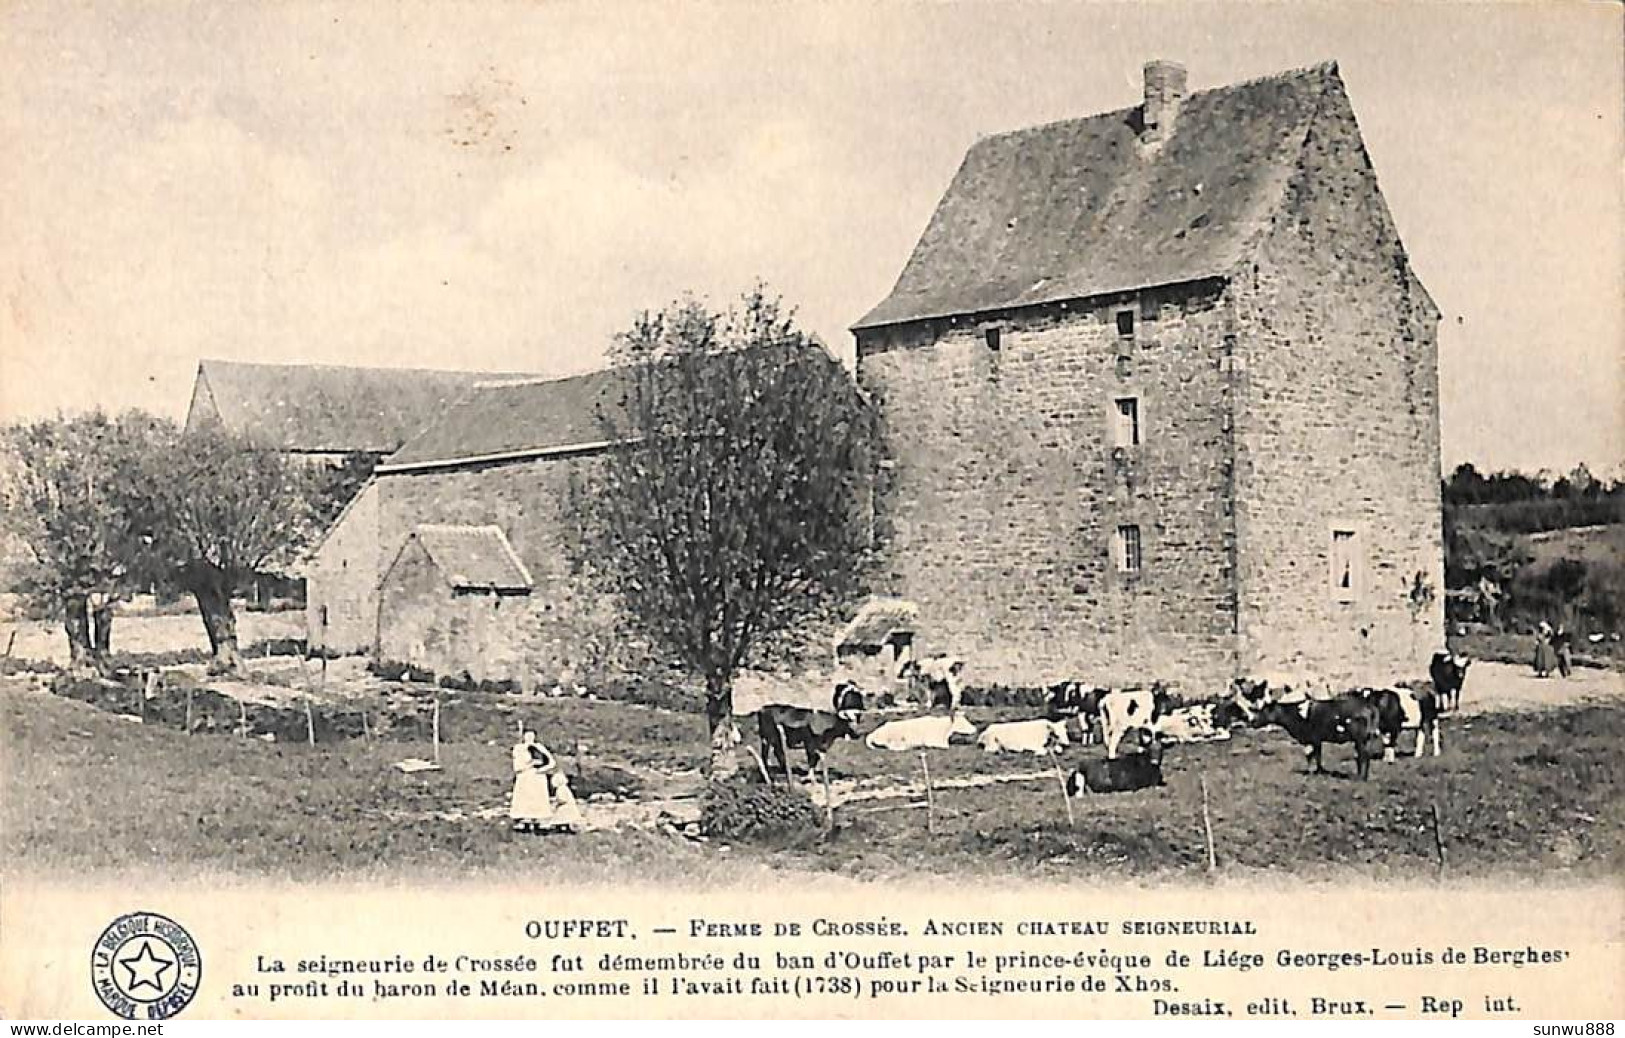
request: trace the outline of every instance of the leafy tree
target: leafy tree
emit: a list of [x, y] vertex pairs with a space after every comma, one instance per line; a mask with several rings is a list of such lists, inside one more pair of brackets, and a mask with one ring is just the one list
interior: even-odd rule
[[110, 650], [115, 606], [150, 579], [148, 542], [140, 536], [137, 516], [144, 491], [141, 481], [142, 459], [174, 431], [172, 424], [137, 411], [113, 419], [96, 412], [72, 418], [61, 417], [11, 426], [0, 433], [5, 453], [4, 471], [0, 473], [0, 519], [9, 534], [28, 547], [30, 558], [24, 573], [25, 589], [63, 621], [74, 666], [105, 657]]
[[218, 670], [233, 670], [240, 664], [232, 592], [245, 581], [288, 562], [318, 526], [317, 496], [318, 472], [275, 451], [260, 449], [252, 440], [216, 429], [196, 430], [171, 440], [149, 485], [153, 489], [145, 511], [154, 548], [170, 578], [196, 600]]
[[725, 737], [732, 713], [732, 684], [739, 670], [793, 641], [798, 626], [851, 591], [859, 579], [868, 544], [864, 473], [875, 428], [870, 412], [841, 367], [796, 324], [793, 315], [759, 286], [722, 313], [690, 298], [639, 316], [617, 342], [621, 393], [600, 414], [605, 440], [617, 445], [588, 470], [573, 497], [584, 558], [593, 574], [617, 597], [632, 625], [704, 681], [713, 778], [732, 773], [737, 765]]
[[312, 505], [316, 522], [323, 528], [328, 527], [371, 477], [378, 463], [377, 455], [365, 452], [352, 452], [345, 455], [338, 465], [318, 470], [312, 481]]

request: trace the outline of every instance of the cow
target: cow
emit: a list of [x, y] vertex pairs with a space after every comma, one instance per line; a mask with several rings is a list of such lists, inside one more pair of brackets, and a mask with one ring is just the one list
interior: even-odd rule
[[956, 712], [950, 715], [931, 715], [888, 721], [868, 734], [864, 741], [869, 748], [898, 751], [927, 748], [947, 749], [953, 736], [975, 737], [976, 729], [963, 714]]
[[1438, 699], [1431, 690], [1418, 692], [1398, 685], [1388, 688], [1356, 690], [1358, 694], [1371, 702], [1376, 707], [1384, 745], [1383, 756], [1385, 762], [1394, 762], [1399, 736], [1403, 730], [1414, 728], [1417, 732], [1413, 756], [1422, 757], [1425, 739], [1431, 735], [1433, 756], [1440, 756], [1440, 741]]
[[825, 711], [780, 704], [764, 705], [757, 714], [762, 760], [770, 774], [781, 771], [789, 778], [788, 750], [795, 746], [804, 750], [810, 776], [837, 738], [857, 738], [856, 728], [865, 704], [862, 692], [853, 682], [843, 681], [836, 685], [832, 697], [832, 711]]
[[911, 659], [900, 669], [900, 675], [919, 691], [919, 699], [924, 708], [928, 710], [941, 706], [952, 712], [959, 710], [963, 688], [961, 682], [966, 661], [957, 657], [938, 655], [917, 660]]
[[1152, 725], [1167, 710], [1168, 696], [1159, 682], [1149, 690], [1120, 690], [1108, 692], [1099, 699], [1099, 718], [1108, 759], [1116, 758], [1123, 735], [1131, 727]]
[[1136, 751], [1116, 758], [1097, 758], [1085, 761], [1068, 776], [1065, 789], [1068, 796], [1077, 798], [1086, 792], [1095, 793], [1123, 792], [1165, 785], [1162, 769], [1162, 748], [1160, 742], [1148, 728], [1134, 728], [1135, 736], [1130, 737]]
[[1045, 703], [1045, 720], [1062, 721], [1077, 720], [1080, 742], [1085, 745], [1089, 744], [1095, 732], [1100, 699], [1108, 690], [1088, 686], [1076, 681], [1067, 681], [1051, 685], [1046, 692]]
[[1441, 710], [1458, 711], [1462, 689], [1471, 659], [1464, 655], [1443, 651], [1434, 654], [1430, 662], [1429, 673]]
[[1207, 703], [1173, 710], [1153, 723], [1152, 730], [1164, 743], [1190, 743], [1226, 740], [1230, 738], [1228, 723], [1233, 707], [1229, 704], [1217, 704]]
[[1043, 754], [1058, 752], [1069, 745], [1066, 720], [1033, 719], [989, 724], [978, 737], [977, 744], [987, 753], [1008, 752]]
[[1362, 695], [1345, 695], [1329, 700], [1301, 700], [1295, 703], [1269, 702], [1258, 708], [1251, 720], [1253, 727], [1278, 726], [1305, 748], [1306, 757], [1315, 774], [1322, 774], [1321, 749], [1324, 743], [1353, 744], [1356, 757], [1356, 774], [1362, 782], [1368, 778], [1371, 758], [1381, 751], [1383, 744], [1376, 705]]

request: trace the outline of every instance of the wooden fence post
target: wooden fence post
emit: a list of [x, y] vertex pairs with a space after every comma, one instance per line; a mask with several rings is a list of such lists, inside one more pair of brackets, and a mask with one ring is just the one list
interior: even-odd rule
[[919, 756], [923, 771], [926, 797], [927, 817], [927, 827], [928, 833], [935, 834], [934, 815], [934, 796], [927, 756], [924, 751], [920, 751]]
[[1430, 810], [1433, 834], [1437, 858], [1439, 876], [1443, 876], [1446, 869], [1446, 851], [1442, 828], [1441, 817], [1437, 802], [1430, 803]]
[[1054, 759], [1054, 765], [1058, 780], [1068, 822], [1069, 829], [1075, 829], [1075, 816], [1066, 787], [1066, 780], [1059, 759]]
[[1205, 837], [1209, 872], [1215, 871], [1217, 866], [1215, 845], [1209, 807], [1208, 788], [1204, 774], [1200, 780], [1202, 815]]
[[440, 725], [441, 703], [437, 694], [433, 705], [432, 724], [433, 760], [437, 766], [440, 762]]
[[248, 735], [248, 730], [245, 701], [238, 697], [237, 701], [239, 706], [239, 731], [240, 737], [246, 738]]
[[311, 698], [308, 693], [304, 698], [304, 708], [307, 724], [307, 737], [309, 745], [313, 747], [316, 743], [314, 728], [313, 712], [311, 702]]
[[189, 682], [186, 689], [185, 708], [185, 730], [187, 734], [191, 734], [193, 730], [193, 708], [194, 688]]
[[825, 825], [827, 831], [833, 831], [834, 825], [834, 806], [827, 757], [821, 763], [823, 785], [825, 796]]

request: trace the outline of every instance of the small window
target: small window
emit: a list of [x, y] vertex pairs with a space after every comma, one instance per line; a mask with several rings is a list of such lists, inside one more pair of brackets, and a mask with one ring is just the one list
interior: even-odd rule
[[1119, 336], [1125, 338], [1133, 338], [1135, 330], [1135, 314], [1133, 310], [1127, 309], [1116, 312], [1116, 327]]
[[996, 351], [1000, 350], [1002, 345], [1002, 329], [996, 326], [984, 328], [985, 341], [989, 350]]
[[1117, 528], [1116, 541], [1117, 566], [1120, 573], [1140, 573], [1142, 566], [1142, 556], [1140, 527], [1136, 525], [1122, 525]]
[[1333, 529], [1331, 536], [1330, 573], [1331, 589], [1335, 598], [1341, 601], [1349, 601], [1358, 597], [1360, 577], [1359, 539], [1354, 529]]
[[1134, 397], [1126, 397], [1115, 400], [1114, 447], [1134, 447], [1141, 445], [1141, 431], [1139, 399]]

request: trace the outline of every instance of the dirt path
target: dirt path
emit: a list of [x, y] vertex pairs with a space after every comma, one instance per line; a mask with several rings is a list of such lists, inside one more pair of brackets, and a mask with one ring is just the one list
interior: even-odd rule
[[1625, 700], [1625, 672], [1576, 667], [1567, 680], [1556, 676], [1544, 679], [1536, 678], [1531, 667], [1479, 660], [1470, 666], [1461, 698], [1461, 716], [1580, 705], [1584, 703]]

